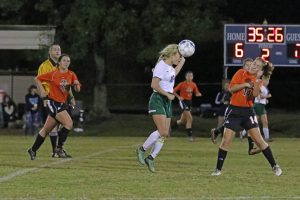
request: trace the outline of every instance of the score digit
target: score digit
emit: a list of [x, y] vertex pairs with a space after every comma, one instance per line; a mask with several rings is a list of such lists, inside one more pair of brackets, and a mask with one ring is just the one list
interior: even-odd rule
[[294, 53], [295, 58], [298, 58], [299, 60], [300, 56], [300, 43], [297, 43], [296, 46]]
[[244, 55], [243, 43], [236, 43], [235, 46], [235, 57], [238, 58], [242, 58]]
[[263, 48], [262, 50], [262, 54], [261, 58], [265, 60], [269, 60], [270, 54], [270, 49], [266, 48]]

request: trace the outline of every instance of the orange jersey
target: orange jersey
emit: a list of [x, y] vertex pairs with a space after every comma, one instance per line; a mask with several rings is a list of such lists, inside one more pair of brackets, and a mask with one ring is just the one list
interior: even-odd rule
[[75, 73], [69, 70], [65, 73], [61, 73], [57, 68], [57, 70], [44, 74], [37, 76], [37, 79], [41, 81], [42, 82], [48, 82], [50, 86], [50, 90], [48, 96], [51, 99], [55, 101], [63, 103], [66, 102], [68, 94], [69, 94], [70, 88], [74, 81], [78, 79]]
[[[253, 107], [253, 99], [254, 101], [253, 92], [253, 88], [245, 88], [236, 92], [232, 93], [231, 101], [230, 102], [231, 105], [241, 107]], [[229, 88], [231, 88], [236, 84], [250, 83], [251, 82], [254, 84], [256, 80], [256, 77], [255, 77], [245, 70], [243, 69], [239, 69], [235, 74], [232, 79], [230, 83]]]
[[191, 100], [192, 98], [193, 93], [198, 94], [196, 93], [200, 93], [201, 94], [198, 89], [196, 84], [194, 82], [190, 82], [184, 81], [180, 83], [174, 88], [174, 92], [175, 92], [179, 91], [180, 93], [180, 97], [181, 97], [185, 100]]

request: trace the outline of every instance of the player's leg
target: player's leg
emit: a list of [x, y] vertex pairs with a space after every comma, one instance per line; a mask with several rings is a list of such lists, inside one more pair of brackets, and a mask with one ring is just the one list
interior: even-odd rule
[[271, 142], [272, 140], [270, 138], [268, 125], [268, 121], [267, 114], [263, 114], [262, 116], [261, 114], [261, 122], [262, 124], [264, 137], [266, 141]]
[[30, 153], [31, 160], [34, 160], [36, 156], [36, 152], [40, 147], [43, 143], [45, 139], [45, 138], [48, 134], [53, 128], [53, 127], [57, 125], [57, 123], [55, 119], [51, 116], [49, 115], [42, 129], [41, 129], [37, 135], [36, 139], [33, 145], [32, 146], [28, 151], [29, 155]]
[[156, 133], [155, 135], [151, 137], [152, 134], [151, 134], [143, 145], [143, 149], [146, 151], [150, 146], [146, 146], [147, 142], [148, 144], [152, 143], [153, 147], [151, 153], [148, 157], [145, 158], [145, 163], [147, 164], [148, 168], [151, 172], [155, 172], [154, 161], [154, 160], [162, 148], [164, 143], [164, 139], [168, 136], [169, 132], [169, 127], [171, 119], [166, 117], [165, 115], [153, 115], [152, 117], [157, 129], [158, 136]]
[[253, 140], [256, 144], [262, 151], [265, 157], [268, 161], [272, 168], [272, 169], [276, 176], [280, 176], [282, 172], [282, 171], [278, 165], [277, 165], [273, 155], [271, 149], [267, 143], [264, 140], [262, 136], [258, 127], [254, 127], [256, 128], [249, 129], [248, 132], [252, 138]]
[[194, 139], [192, 129], [192, 125], [193, 119], [192, 114], [190, 110], [186, 110], [188, 111], [184, 111], [186, 116], [187, 121], [186, 124], [186, 128], [187, 136], [188, 136], [190, 141], [194, 141]]
[[67, 157], [63, 149], [63, 146], [67, 139], [68, 135], [70, 131], [73, 127], [73, 122], [70, 116], [67, 111], [68, 110], [63, 110], [59, 112], [58, 112], [56, 116], [56, 120], [60, 122], [58, 123], [61, 123], [62, 127], [58, 132], [58, 136], [57, 151], [56, 151], [59, 157], [63, 157], [63, 158]]
[[232, 130], [227, 128], [224, 129], [224, 133], [222, 139], [222, 140], [219, 147], [218, 154], [217, 162], [215, 171], [211, 174], [214, 176], [217, 176], [221, 174], [221, 172], [224, 162], [226, 158], [229, 147], [233, 138], [235, 134], [236, 133]]

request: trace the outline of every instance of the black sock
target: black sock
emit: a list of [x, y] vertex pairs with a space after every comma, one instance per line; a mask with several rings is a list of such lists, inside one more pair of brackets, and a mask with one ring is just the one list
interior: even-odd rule
[[219, 134], [223, 133], [224, 130], [224, 126], [223, 126], [216, 128], [214, 132], [215, 133], [215, 137], [217, 137]]
[[250, 136], [246, 137], [248, 138], [248, 148], [249, 146], [248, 151], [249, 151], [254, 148], [254, 143], [251, 137]]
[[50, 139], [52, 147], [53, 152], [54, 154], [57, 144], [57, 135], [53, 136], [50, 136]]
[[187, 134], [190, 138], [192, 135], [192, 128], [187, 128], [186, 130], [187, 132]]
[[58, 137], [58, 142], [57, 146], [58, 148], [62, 148], [62, 147], [64, 144], [68, 136], [68, 134], [70, 130], [69, 130], [64, 127], [58, 132], [59, 139]]
[[143, 147], [142, 145], [140, 148], [141, 151], [145, 152], [146, 151]]
[[151, 160], [155, 160], [154, 159], [150, 154], [147, 158]]
[[224, 150], [220, 148], [219, 148], [218, 155], [217, 166], [215, 167], [219, 170], [222, 170], [223, 164], [226, 158], [227, 153], [228, 152]]
[[32, 147], [31, 146], [32, 151], [36, 152], [40, 147], [43, 143], [44, 141], [46, 139], [39, 134], [38, 133], [35, 141]]
[[262, 151], [264, 155], [268, 161], [272, 168], [276, 165], [275, 159], [274, 158], [270, 147], [268, 146], [266, 149], [262, 150]]

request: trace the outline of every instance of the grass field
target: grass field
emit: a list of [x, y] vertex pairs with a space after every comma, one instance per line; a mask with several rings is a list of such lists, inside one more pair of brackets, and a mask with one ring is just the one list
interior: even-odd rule
[[26, 151], [33, 141], [35, 137], [15, 135], [13, 136], [3, 135], [0, 138], [0, 199], [175, 199], [296, 199], [300, 199], [300, 174], [299, 170], [300, 162], [299, 156], [300, 152], [300, 139], [291, 139], [277, 138], [271, 145], [274, 154], [283, 170], [282, 176], [276, 177], [272, 172], [269, 165], [262, 155], [247, 156], [247, 141], [234, 140], [224, 166], [223, 174], [219, 177], [209, 176], [215, 166], [217, 151], [217, 145], [213, 145], [208, 138], [199, 138], [194, 142], [189, 142], [183, 137], [172, 137], [167, 140], [161, 153], [156, 160], [156, 173], [150, 173], [146, 167], [138, 164], [135, 155], [135, 148], [144, 141], [145, 137], [70, 137], [66, 146], [69, 152], [73, 154], [73, 159], [50, 158], [51, 147], [48, 138], [39, 152], [35, 161], [31, 161]]

